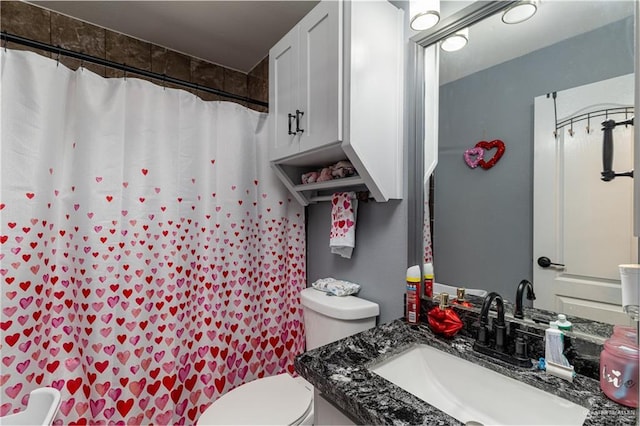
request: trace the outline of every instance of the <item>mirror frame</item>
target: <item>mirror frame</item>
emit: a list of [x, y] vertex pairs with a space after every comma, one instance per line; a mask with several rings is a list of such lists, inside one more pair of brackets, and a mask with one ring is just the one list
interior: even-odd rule
[[[634, 125], [634, 137], [635, 141], [634, 150], [634, 168], [635, 172], [634, 183], [634, 211], [635, 215], [634, 234], [636, 237], [640, 237], [640, 177], [639, 173], [640, 169], [640, 126]], [[635, 0], [635, 23], [634, 28], [635, 42], [634, 51], [635, 73], [635, 111], [637, 111], [640, 104], [640, 50], [639, 46], [640, 30], [640, 1]], [[638, 246], [639, 257], [638, 261], [640, 264], [640, 238], [639, 239]]]

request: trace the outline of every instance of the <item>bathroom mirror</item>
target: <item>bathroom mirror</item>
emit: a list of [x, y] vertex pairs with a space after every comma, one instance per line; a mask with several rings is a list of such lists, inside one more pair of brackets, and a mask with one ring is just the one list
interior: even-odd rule
[[[427, 51], [436, 48], [439, 57], [438, 162], [433, 174], [431, 231], [433, 238], [435, 280], [448, 285], [496, 291], [509, 301], [514, 301], [518, 283], [523, 279], [533, 281], [539, 299], [545, 299], [544, 286], [536, 286], [534, 279], [537, 257], [547, 256], [552, 263], [564, 263], [555, 253], [534, 253], [534, 216], [535, 98], [550, 95], [549, 102], [568, 102], [566, 97], [553, 98], [553, 93], [560, 94], [570, 89], [634, 73], [634, 1], [540, 1], [536, 15], [520, 24], [507, 25], [501, 20], [503, 9], [517, 2], [478, 2], [442, 20], [442, 25], [427, 33], [416, 35], [413, 39]], [[473, 167], [478, 155], [468, 151], [467, 163], [463, 154], [481, 142], [504, 142], [504, 154], [491, 168]], [[605, 322], [626, 322], [622, 315], [613, 320], [608, 316], [580, 309], [592, 302], [573, 295], [555, 308], [567, 314]], [[468, 44], [457, 52], [444, 52], [438, 46], [444, 35], [468, 26]], [[490, 161], [498, 151], [497, 143], [485, 147], [485, 160]], [[596, 118], [587, 123], [599, 134], [602, 120]], [[631, 251], [637, 263], [637, 240], [633, 240]], [[615, 293], [616, 281], [606, 277], [607, 284]], [[584, 233], [599, 233], [602, 229], [585, 229]], [[612, 304], [611, 309], [622, 312], [621, 306]], [[428, 156], [431, 145], [427, 142], [425, 149]], [[559, 274], [562, 267], [551, 265]], [[599, 177], [601, 168], [593, 172]], [[635, 93], [632, 84], [628, 93]], [[429, 160], [422, 170], [429, 168]]]

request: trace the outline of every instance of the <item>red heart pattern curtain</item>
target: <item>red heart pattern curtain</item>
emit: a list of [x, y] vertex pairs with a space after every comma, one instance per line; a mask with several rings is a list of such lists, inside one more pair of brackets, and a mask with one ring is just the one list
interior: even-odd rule
[[82, 68], [74, 72], [34, 53], [2, 50], [2, 94], [0, 278], [2, 282], [0, 416], [23, 410], [30, 391], [46, 385], [62, 391], [62, 401], [55, 424], [194, 424], [202, 411], [213, 401], [236, 386], [262, 376], [293, 371], [293, 358], [305, 349], [299, 292], [305, 285], [305, 248], [304, 209], [291, 199], [270, 172], [267, 157], [266, 116], [232, 103], [203, 101], [185, 91], [163, 88], [139, 79], [104, 79]]

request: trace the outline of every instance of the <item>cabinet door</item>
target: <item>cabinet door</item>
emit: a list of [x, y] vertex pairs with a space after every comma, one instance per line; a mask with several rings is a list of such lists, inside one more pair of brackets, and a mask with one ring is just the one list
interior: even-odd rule
[[[295, 119], [290, 119], [290, 115], [296, 116], [296, 109], [300, 108], [298, 98], [299, 83], [298, 76], [298, 62], [299, 58], [298, 47], [298, 27], [295, 27], [269, 51], [269, 87], [270, 151], [269, 155], [271, 160], [276, 160], [297, 153], [299, 149], [299, 133], [295, 134], [296, 126]], [[295, 133], [290, 135], [289, 129]]]
[[303, 131], [300, 136], [300, 152], [324, 146], [342, 139], [342, 104], [340, 91], [342, 87], [342, 32], [340, 28], [340, 17], [342, 2], [334, 1], [322, 1], [307, 15], [299, 22], [300, 57], [299, 68], [299, 76], [300, 110], [304, 113], [300, 121], [300, 126]]

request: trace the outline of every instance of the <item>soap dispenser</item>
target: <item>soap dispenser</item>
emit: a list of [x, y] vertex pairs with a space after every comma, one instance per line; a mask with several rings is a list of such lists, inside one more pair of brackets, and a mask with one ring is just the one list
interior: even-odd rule
[[458, 305], [468, 307], [473, 307], [473, 305], [465, 299], [466, 292], [465, 288], [457, 288], [456, 292], [456, 296], [457, 296], [453, 301], [452, 303]]
[[440, 301], [439, 305], [431, 309], [427, 315], [430, 328], [435, 334], [439, 334], [448, 337], [452, 337], [463, 327], [463, 323], [453, 309], [449, 305], [449, 294], [444, 292], [439, 295]]

